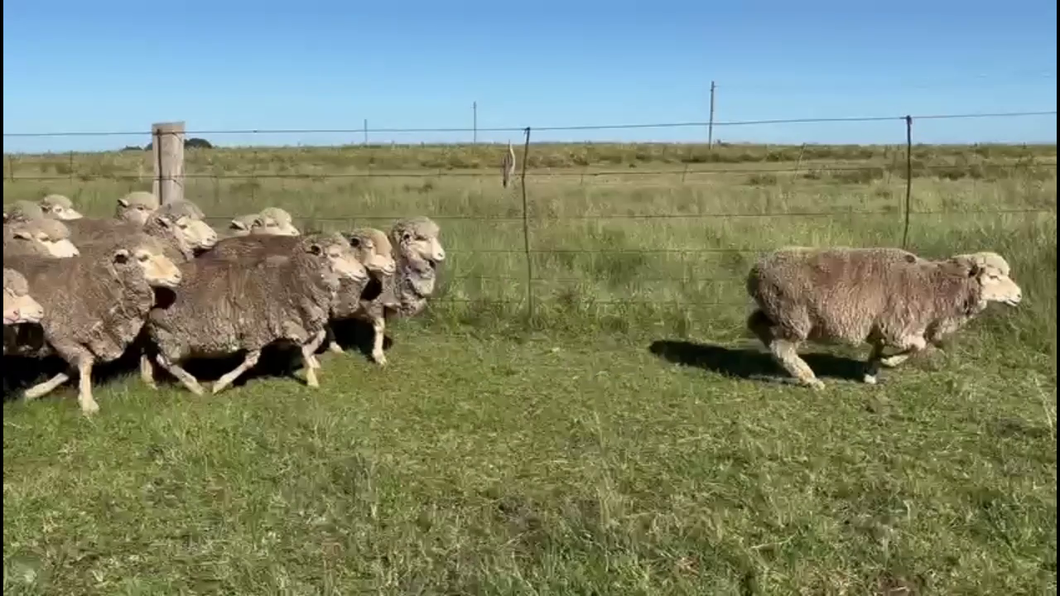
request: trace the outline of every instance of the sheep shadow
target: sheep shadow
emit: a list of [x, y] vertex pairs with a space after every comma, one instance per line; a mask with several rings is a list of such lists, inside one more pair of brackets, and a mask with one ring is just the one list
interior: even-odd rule
[[[371, 355], [374, 332], [369, 322], [359, 319], [345, 319], [343, 320], [332, 320], [331, 327], [337, 344], [345, 351], [355, 349], [362, 354], [365, 358], [370, 359]], [[392, 338], [385, 333], [383, 343], [384, 352], [389, 350], [393, 344]], [[322, 345], [318, 352], [326, 351], [326, 345]], [[387, 323], [391, 321], [388, 316]]]
[[[792, 382], [788, 375], [765, 351], [749, 348], [735, 348], [677, 340], [655, 340], [649, 347], [649, 351], [659, 357], [676, 364], [695, 367], [736, 378], [788, 383]], [[817, 376], [860, 382], [865, 369], [864, 363], [855, 359], [824, 353], [803, 353], [799, 354], [814, 371]]]

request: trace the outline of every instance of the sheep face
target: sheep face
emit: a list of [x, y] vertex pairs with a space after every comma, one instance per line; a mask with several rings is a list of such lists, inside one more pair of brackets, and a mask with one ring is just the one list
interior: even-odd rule
[[238, 216], [230, 221], [227, 229], [230, 235], [234, 237], [245, 236], [251, 234], [251, 227], [258, 216], [257, 214], [249, 214], [247, 215]]
[[37, 220], [17, 225], [12, 231], [11, 235], [14, 240], [28, 243], [33, 245], [31, 249], [24, 251], [33, 254], [46, 255], [54, 258], [68, 258], [78, 256], [80, 253], [76, 246], [69, 240], [69, 229], [59, 221], [51, 220]]
[[65, 196], [53, 194], [45, 196], [40, 202], [40, 207], [45, 216], [60, 220], [75, 220], [83, 218], [83, 215], [75, 209], [71, 200]]
[[991, 265], [979, 266], [976, 274], [983, 291], [982, 299], [987, 302], [998, 302], [1013, 307], [1018, 306], [1022, 300], [1022, 291], [1018, 284], [1007, 275], [998, 267]]
[[277, 208], [266, 208], [250, 221], [250, 233], [256, 234], [267, 235], [296, 236], [300, 235], [299, 230], [293, 225], [291, 215], [284, 210]]
[[159, 219], [166, 226], [171, 226], [174, 231], [185, 245], [192, 250], [207, 250], [213, 247], [218, 241], [218, 236], [215, 230], [204, 221], [185, 216], [181, 216], [173, 219], [163, 217]]
[[14, 270], [5, 268], [3, 272], [3, 299], [4, 325], [11, 325], [27, 323], [39, 323], [43, 318], [44, 313], [43, 308], [38, 302], [29, 295], [29, 290], [27, 281], [21, 274]]
[[445, 260], [446, 255], [439, 239], [439, 227], [432, 221], [426, 218], [417, 218], [407, 222], [400, 222], [396, 227], [396, 239], [398, 247], [402, 254], [412, 258], [426, 261], [433, 267]]
[[393, 257], [391, 245], [385, 234], [378, 230], [372, 229], [356, 230], [349, 235], [348, 239], [352, 248], [358, 259], [370, 273], [385, 276], [393, 275], [396, 270], [396, 263]]
[[337, 234], [324, 234], [305, 238], [302, 244], [305, 251], [314, 257], [325, 259], [327, 263], [327, 268], [335, 281], [349, 280], [355, 283], [360, 283], [368, 280], [368, 273], [366, 268], [358, 259], [349, 242]]
[[117, 205], [115, 214], [117, 219], [136, 224], [141, 226], [145, 224], [150, 215], [158, 209], [159, 205], [157, 198], [153, 194], [145, 192], [133, 192], [117, 200]]
[[116, 268], [138, 267], [147, 283], [152, 287], [173, 289], [178, 286], [182, 280], [182, 275], [177, 265], [165, 255], [162, 247], [155, 243], [144, 242], [129, 248], [118, 248], [113, 255], [113, 262]]

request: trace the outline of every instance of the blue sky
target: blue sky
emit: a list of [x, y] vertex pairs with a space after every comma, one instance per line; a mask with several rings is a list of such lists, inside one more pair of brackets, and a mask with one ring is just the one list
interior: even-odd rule
[[[1048, 0], [1005, 2], [938, 0], [870, 2], [748, 0], [741, 2], [614, 0], [507, 2], [301, 2], [187, 1], [183, 3], [29, 1], [3, 3], [4, 151], [105, 149], [147, 142], [151, 122], [184, 119], [189, 131], [245, 129], [360, 129], [367, 118], [370, 128], [471, 128], [473, 100], [478, 102], [479, 128], [707, 121], [710, 80], [717, 81], [716, 121], [1056, 110], [1056, 1]], [[716, 140], [774, 142], [903, 142], [903, 124], [890, 122], [716, 126]], [[915, 140], [923, 142], [1056, 142], [1056, 117], [916, 121]], [[705, 126], [660, 129], [541, 131], [532, 140], [706, 140]], [[362, 142], [362, 133], [203, 134], [217, 144], [325, 144]], [[370, 142], [470, 141], [471, 133], [379, 133], [369, 134]], [[7, 132], [138, 131], [134, 136], [18, 138]], [[480, 132], [479, 141], [518, 141], [520, 132]]]

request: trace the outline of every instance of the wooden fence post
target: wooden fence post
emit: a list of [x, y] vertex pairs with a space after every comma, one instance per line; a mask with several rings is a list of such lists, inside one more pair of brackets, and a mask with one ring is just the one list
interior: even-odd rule
[[159, 199], [160, 203], [167, 203], [184, 199], [184, 156], [185, 122], [170, 122], [168, 123], [156, 123], [152, 125], [152, 149], [155, 172], [152, 190]]

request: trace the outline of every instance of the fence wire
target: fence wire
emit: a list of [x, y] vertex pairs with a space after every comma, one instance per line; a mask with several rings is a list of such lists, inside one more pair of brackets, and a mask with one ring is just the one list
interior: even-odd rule
[[[347, 225], [356, 221], [377, 222], [391, 221], [412, 215], [424, 215], [442, 222], [482, 222], [488, 224], [523, 224], [511, 248], [481, 248], [446, 250], [452, 257], [521, 256], [526, 270], [519, 273], [511, 263], [505, 272], [487, 275], [456, 270], [443, 274], [444, 284], [494, 282], [526, 286], [521, 296], [511, 298], [440, 296], [436, 301], [472, 305], [521, 305], [530, 316], [541, 298], [534, 288], [549, 284], [568, 285], [609, 284], [607, 279], [545, 274], [542, 258], [587, 256], [592, 270], [601, 258], [634, 255], [644, 257], [680, 256], [681, 275], [659, 275], [641, 262], [638, 274], [620, 278], [626, 289], [639, 284], [677, 283], [683, 292], [689, 283], [704, 286], [744, 283], [741, 275], [718, 276], [689, 274], [689, 256], [708, 255], [748, 257], [778, 248], [766, 238], [754, 246], [664, 247], [565, 247], [534, 239], [560, 222], [627, 221], [631, 222], [755, 220], [769, 218], [893, 218], [902, 248], [908, 248], [912, 217], [984, 215], [1055, 215], [1055, 190], [1045, 206], [948, 209], [916, 209], [913, 200], [917, 178], [977, 179], [1002, 173], [1011, 180], [1056, 180], [1055, 142], [1051, 158], [1027, 153], [1009, 159], [954, 163], [926, 163], [915, 153], [923, 148], [914, 145], [915, 121], [1056, 116], [1054, 111], [1044, 111], [888, 116], [528, 127], [464, 128], [368, 128], [199, 130], [174, 133], [154, 131], [153, 143], [160, 143], [162, 135], [209, 136], [268, 134], [308, 135], [317, 134], [385, 134], [450, 133], [523, 133], [518, 182], [509, 192], [497, 194], [507, 198], [507, 214], [477, 214], [436, 212], [410, 213], [357, 213], [295, 217], [303, 221]], [[804, 155], [807, 145], [799, 147], [795, 165], [758, 166], [726, 163], [714, 154], [731, 145], [711, 143], [702, 155], [689, 155], [683, 167], [638, 168], [593, 167], [589, 165], [531, 166], [537, 145], [531, 142], [533, 133], [557, 131], [625, 130], [650, 128], [715, 127], [852, 122], [895, 122], [903, 127], [906, 141], [900, 150], [886, 149], [883, 154], [891, 163], [856, 164], [863, 156], [828, 164]], [[539, 194], [534, 185], [574, 178], [590, 186], [607, 179], [663, 178], [672, 188], [682, 188], [701, 178], [751, 176], [744, 185], [792, 190], [799, 184], [816, 182], [843, 184], [885, 181], [890, 188], [893, 175], [904, 183], [902, 192], [886, 191], [892, 202], [882, 209], [729, 209], [717, 211], [632, 212], [547, 214], [538, 200], [552, 197], [547, 187]], [[499, 158], [495, 169], [418, 168], [414, 170], [374, 169], [370, 164], [361, 170], [332, 172], [218, 171], [219, 165], [195, 163], [199, 171], [180, 172], [182, 184], [206, 181], [214, 184], [215, 203], [220, 204], [221, 184], [261, 180], [323, 182], [328, 180], [475, 179], [480, 182], [501, 176]], [[87, 154], [68, 153], [45, 156], [5, 155], [5, 184], [93, 183], [103, 181], [132, 184], [169, 178], [159, 174], [162, 158], [150, 174], [103, 171], [97, 166], [79, 167]], [[581, 294], [580, 307], [648, 304], [691, 307], [742, 304], [746, 301], [623, 297], [618, 299]], [[104, 137], [139, 135], [143, 132], [105, 132], [3, 132], [5, 138]], [[241, 214], [209, 215], [208, 220], [223, 223]], [[386, 150], [388, 146], [364, 146], [360, 151]], [[257, 155], [270, 149], [239, 149]], [[300, 151], [296, 148], [276, 148], [271, 151]], [[46, 168], [56, 169], [56, 174], [40, 173]], [[226, 147], [203, 151], [233, 151]], [[496, 144], [485, 143], [476, 145], [488, 148]]]

